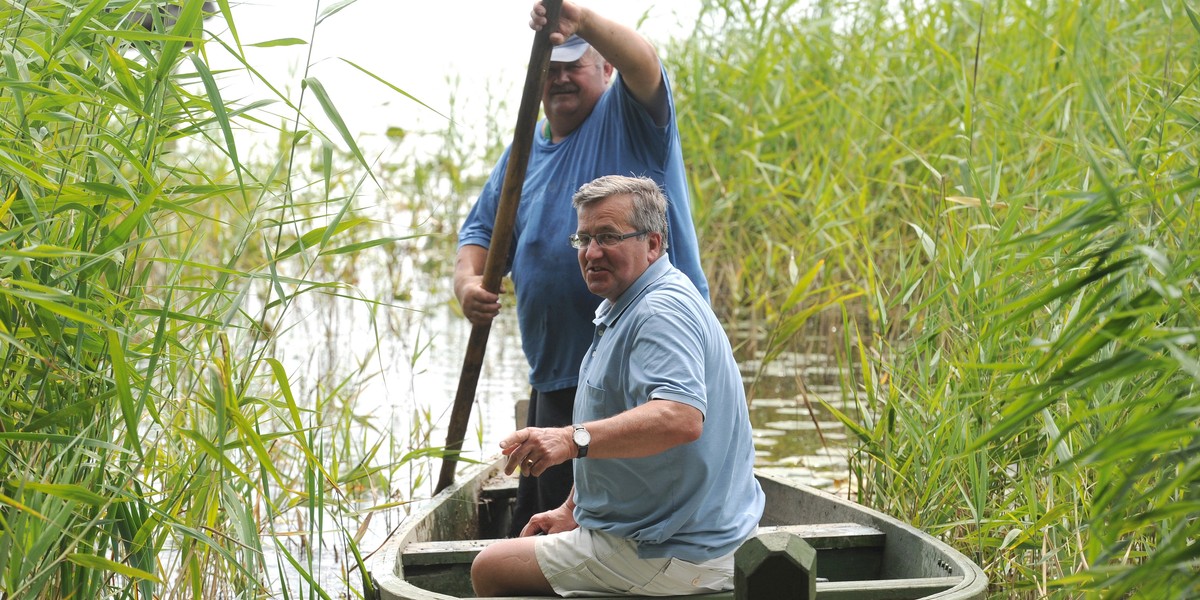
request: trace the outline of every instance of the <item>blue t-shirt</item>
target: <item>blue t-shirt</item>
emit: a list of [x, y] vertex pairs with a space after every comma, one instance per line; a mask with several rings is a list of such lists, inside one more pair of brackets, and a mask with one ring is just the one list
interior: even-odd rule
[[765, 496], [753, 474], [754, 451], [749, 414], [741, 376], [726, 335], [707, 302], [696, 291], [685, 276], [664, 257], [656, 261], [613, 304], [606, 299], [596, 311], [594, 336], [581, 368], [581, 377], [574, 404], [574, 422], [583, 423], [614, 416], [654, 399], [676, 401], [696, 408], [704, 414], [703, 432], [697, 440], [649, 457], [630, 459], [585, 458], [573, 461], [576, 490], [574, 517], [580, 526], [636, 541], [642, 558], [676, 557], [696, 563], [726, 555], [754, 533], [763, 512]]
[[[708, 285], [701, 268], [670, 88], [663, 70], [670, 112], [667, 126], [659, 127], [628, 91], [620, 76], [602, 96], [588, 119], [557, 145], [538, 132], [532, 146], [507, 264], [513, 282], [523, 348], [530, 367], [530, 386], [544, 393], [576, 386], [579, 364], [592, 334], [592, 316], [599, 299], [586, 288], [575, 251], [569, 244], [567, 237], [577, 231], [577, 217], [570, 201], [580, 186], [604, 175], [648, 176], [659, 184], [668, 199], [668, 254], [707, 299]], [[510, 148], [505, 151], [459, 231], [459, 247], [470, 244], [489, 248]]]

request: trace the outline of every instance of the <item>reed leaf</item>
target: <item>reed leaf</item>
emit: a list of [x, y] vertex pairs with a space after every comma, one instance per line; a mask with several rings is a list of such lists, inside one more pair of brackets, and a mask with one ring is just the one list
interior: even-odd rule
[[99, 556], [80, 553], [75, 553], [67, 556], [67, 560], [84, 567], [95, 569], [110, 571], [128, 578], [148, 580], [157, 583], [162, 583], [155, 575], [149, 572], [136, 568]]

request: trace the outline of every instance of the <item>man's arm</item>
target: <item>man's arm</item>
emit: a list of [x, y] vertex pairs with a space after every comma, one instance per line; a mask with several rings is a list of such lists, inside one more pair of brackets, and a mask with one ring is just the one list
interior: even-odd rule
[[[694, 407], [676, 401], [652, 399], [648, 402], [614, 416], [584, 424], [591, 436], [587, 460], [609, 458], [636, 458], [654, 455], [698, 439], [703, 431], [703, 413]], [[537, 476], [548, 468], [577, 457], [577, 448], [573, 440], [573, 428], [569, 426], [561, 428], [524, 428], [513, 433], [500, 442], [502, 453], [508, 456], [505, 472], [510, 475], [520, 465], [522, 472]]]
[[[660, 62], [654, 47], [634, 29], [603, 16], [588, 8], [564, 0], [560, 15], [557, 32], [551, 33], [550, 40], [555, 45], [563, 43], [571, 34], [577, 34], [599, 52], [620, 74], [633, 97], [650, 112], [658, 125], [665, 125], [667, 116], [666, 89], [662, 76]], [[547, 22], [545, 8], [539, 1], [532, 9], [530, 27], [539, 31]]]
[[[655, 455], [675, 447], [692, 442], [699, 438], [703, 430], [703, 414], [697, 408], [675, 401], [653, 399], [646, 403], [612, 417], [590, 422], [584, 424], [591, 436], [587, 458], [635, 458]], [[576, 450], [573, 439], [573, 427], [558, 430], [565, 433], [573, 458]]]
[[484, 325], [489, 323], [497, 316], [500, 309], [499, 295], [487, 291], [482, 285], [484, 269], [488, 250], [482, 246], [467, 244], [459, 248], [456, 259], [454, 277], [454, 291], [466, 318], [474, 325]]

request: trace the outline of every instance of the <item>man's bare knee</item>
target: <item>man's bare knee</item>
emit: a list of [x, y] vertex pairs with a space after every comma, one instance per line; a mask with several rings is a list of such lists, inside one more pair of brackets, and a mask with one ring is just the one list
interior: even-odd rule
[[471, 567], [471, 575], [472, 585], [476, 595], [482, 597], [495, 596], [499, 594], [498, 580], [500, 576], [496, 569], [498, 544], [494, 544], [483, 549], [474, 560]]
[[553, 593], [538, 565], [533, 548], [533, 540], [529, 538], [518, 538], [494, 543], [483, 549], [472, 563], [471, 574], [473, 588], [477, 596], [486, 597], [519, 594], [538, 594]]
[[493, 596], [497, 595], [491, 586], [495, 579], [489, 575], [488, 562], [484, 554], [486, 550], [476, 557], [471, 566], [471, 578], [472, 586], [476, 596], [483, 597]]

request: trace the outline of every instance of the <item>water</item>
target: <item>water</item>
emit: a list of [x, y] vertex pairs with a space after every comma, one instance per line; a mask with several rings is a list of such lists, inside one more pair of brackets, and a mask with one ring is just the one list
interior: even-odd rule
[[[383, 326], [377, 313], [374, 327], [356, 321], [368, 321], [363, 306], [325, 314], [351, 313], [315, 322], [306, 316], [290, 333], [307, 341], [318, 341], [318, 351], [301, 343], [282, 345], [299, 350], [291, 358], [306, 372], [334, 373], [348, 365], [372, 364], [373, 376], [362, 378], [353, 412], [369, 416], [377, 430], [364, 432], [365, 436], [389, 434], [403, 438], [402, 432], [418, 431], [400, 449], [406, 452], [426, 441], [438, 446], [445, 442], [445, 427], [460, 378], [470, 326], [452, 307], [449, 282], [427, 288], [440, 291], [411, 299], [416, 308], [400, 310]], [[826, 403], [844, 412], [854, 411], [841, 400], [837, 366], [830, 356], [785, 353], [764, 369], [755, 358], [740, 361], [751, 400], [751, 419], [758, 449], [759, 467], [803, 479], [807, 484], [836, 489], [845, 482], [845, 429], [821, 404]], [[469, 459], [486, 460], [498, 453], [498, 442], [515, 427], [515, 404], [528, 396], [527, 367], [521, 350], [513, 312], [504, 310], [492, 327], [464, 449]], [[414, 476], [396, 481], [395, 487], [414, 486], [414, 495], [429, 495], [433, 492], [428, 470], [399, 473]], [[364, 447], [372, 445], [370, 438], [363, 438]]]
[[[506, 124], [517, 94], [533, 36], [526, 24], [530, 2], [508, 5], [484, 3], [471, 7], [452, 41], [429, 23], [437, 22], [440, 9], [367, 0], [320, 17], [316, 1], [282, 3], [275, 0], [236, 8], [241, 38], [248, 43], [285, 38], [307, 39], [309, 44], [244, 48], [256, 70], [281, 89], [291, 89], [304, 73], [322, 80], [365, 153], [387, 164], [418, 150], [396, 145], [383, 134], [391, 125], [409, 132], [407, 144], [424, 131], [441, 131], [450, 124], [442, 115], [455, 114], [461, 135], [477, 137], [493, 122], [488, 114]], [[404, 242], [326, 267], [329, 273], [318, 280], [350, 282], [339, 294], [392, 303], [379, 306], [309, 295], [301, 298], [281, 323], [269, 323], [278, 333], [276, 354], [292, 374], [297, 397], [315, 402], [337, 390], [350, 390], [354, 401], [348, 410], [369, 420], [346, 453], [365, 453], [383, 436], [394, 436], [393, 459], [415, 448], [444, 443], [444, 427], [457, 386], [470, 327], [453, 312], [449, 271], [453, 250], [445, 232], [440, 239]], [[834, 368], [827, 356], [785, 356], [756, 379], [752, 416], [759, 450], [759, 466], [807, 478], [811, 484], [835, 486], [845, 478], [841, 426], [820, 409], [817, 397], [838, 401], [837, 390], [805, 370]], [[493, 328], [465, 450], [485, 459], [513, 425], [513, 403], [529, 393], [513, 315], [504, 313]], [[700, 6], [654, 6], [623, 0], [603, 3], [606, 16], [636, 27], [658, 43], [692, 31]], [[221, 78], [226, 98], [263, 99], [273, 95], [216, 46], [211, 49], [214, 70], [231, 70]], [[378, 501], [427, 495], [433, 490], [427, 466], [407, 465], [392, 474], [391, 490], [377, 490]], [[411, 236], [413, 219], [381, 199], [356, 200], [380, 205], [363, 211], [390, 230], [377, 235]], [[353, 63], [398, 86], [434, 108], [426, 108], [385, 89], [349, 63]], [[279, 136], [270, 130], [252, 131], [248, 122], [246, 151], [264, 143], [270, 153]], [[489, 61], [476, 60], [479, 45], [457, 41], [486, 39], [490, 45]], [[208, 25], [229, 43], [233, 41], [218, 17]], [[457, 225], [452, 216], [433, 228], [450, 233]], [[391, 52], [380, 55], [375, 39], [391, 39]], [[749, 383], [758, 366], [752, 356], [744, 364]], [[471, 91], [456, 98], [467, 105], [454, 107], [455, 86]], [[313, 108], [306, 117], [322, 125], [323, 117]], [[398, 60], [394, 57], [422, 57], [418, 60]]]
[[[425, 270], [416, 268], [417, 260], [399, 259], [399, 267], [388, 260], [358, 276], [358, 294], [373, 298], [401, 298], [393, 306], [372, 308], [370, 304], [313, 296], [295, 305], [277, 340], [278, 355], [292, 373], [313, 373], [294, 385], [301, 400], [329, 394], [328, 389], [353, 390], [351, 412], [362, 420], [349, 437], [357, 447], [337, 449], [349, 455], [365, 455], [378, 444], [386, 448], [375, 455], [375, 463], [395, 462], [413, 449], [442, 445], [461, 372], [471, 326], [455, 311], [448, 263]], [[747, 389], [752, 390], [751, 413], [759, 470], [845, 495], [848, 477], [845, 428], [823, 408], [822, 401], [848, 414], [854, 411], [841, 400], [837, 365], [830, 355], [785, 353], [764, 367], [755, 357], [740, 360]], [[374, 489], [360, 500], [357, 513], [328, 515], [324, 531], [332, 532], [311, 566], [329, 592], [345, 593], [344, 581], [358, 587], [358, 574], [347, 570], [349, 551], [338, 527], [356, 534], [358, 547], [366, 554], [380, 548], [413, 506], [432, 495], [441, 460], [416, 459], [390, 471], [388, 489]], [[493, 324], [464, 447], [466, 458], [485, 461], [498, 454], [498, 441], [515, 428], [515, 404], [528, 396], [527, 371], [513, 312], [506, 309]], [[284, 542], [296, 553], [300, 539]], [[293, 577], [293, 590], [301, 582]]]
[[[388, 303], [379, 306], [313, 294], [302, 296], [280, 323], [269, 323], [277, 331], [276, 354], [292, 375], [296, 395], [302, 402], [349, 392], [352, 405], [344, 408], [365, 420], [346, 453], [366, 455], [380, 439], [391, 437], [384, 459], [399, 460], [412, 449], [442, 444], [470, 328], [453, 310], [449, 272], [453, 258], [452, 233], [462, 215], [419, 215], [418, 219], [389, 204], [415, 192], [392, 182], [381, 198], [356, 198], [355, 205], [378, 203], [359, 212], [388, 228], [374, 235], [407, 236], [418, 222], [420, 231], [441, 231], [433, 237], [372, 249], [355, 257], [319, 266], [328, 273], [312, 279], [350, 283], [337, 294]], [[458, 33], [461, 39], [488, 39], [492, 47], [489, 61], [476, 61], [476, 45], [455, 43], [428, 26], [438, 11], [371, 0], [337, 11], [314, 33], [311, 27], [318, 14], [316, 1], [292, 2], [282, 12], [277, 1], [237, 7], [240, 35], [248, 42], [297, 37], [312, 44], [245, 49], [257, 70], [283, 89], [304, 73], [305, 60], [313, 63], [309, 75], [322, 79], [365, 152], [387, 164], [408, 165], [402, 158], [419, 151], [385, 138], [389, 125], [408, 130], [407, 145], [423, 131], [442, 131], [449, 123], [442, 115], [457, 112], [459, 133], [471, 137], [481, 134], [500, 110], [499, 122], [508, 124], [512, 106], [494, 106], [502, 99], [514, 100], [533, 36], [526, 24], [530, 2], [508, 6], [476, 5]], [[752, 411], [760, 467], [803, 478], [809, 483], [834, 488], [846, 479], [841, 426], [820, 408], [817, 398], [839, 401], [837, 389], [810, 370], [835, 368], [828, 356], [787, 354], [755, 378], [756, 356], [743, 361], [748, 384], [756, 385]], [[514, 424], [513, 403], [527, 396], [526, 371], [513, 316], [505, 312], [493, 327], [465, 449], [474, 458], [487, 459]], [[623, 0], [603, 3], [606, 16], [636, 26], [654, 41], [689, 34], [699, 7], [654, 7]], [[433, 485], [430, 465], [409, 463], [391, 473], [390, 489], [373, 491], [376, 503], [429, 496]], [[236, 61], [213, 48], [213, 64], [233, 70], [221, 80], [228, 98], [260, 99], [272, 95], [245, 74]], [[437, 110], [426, 109], [381, 88], [372, 79], [336, 57], [357, 64], [413, 94]], [[464, 90], [460, 103], [486, 97], [485, 106], [452, 106], [446, 74], [454, 74]], [[400, 60], [379, 54], [373, 27], [392, 37], [395, 56], [423, 56], [422, 60]], [[247, 131], [258, 142], [273, 150], [277, 134]], [[217, 19], [209, 25], [231, 42]], [[324, 122], [314, 109], [308, 118]]]
[[[751, 399], [751, 418], [760, 469], [832, 491], [843, 491], [847, 480], [846, 429], [821, 404], [825, 403], [852, 415], [853, 407], [844, 403], [836, 378], [838, 370], [832, 356], [784, 354], [760, 373], [758, 360], [741, 360], [744, 380], [756, 397]], [[512, 314], [506, 314], [492, 329], [485, 368], [481, 375], [475, 412], [468, 430], [479, 434], [474, 438], [468, 437], [469, 456], [483, 460], [498, 454], [498, 441], [512, 431], [515, 424], [514, 403], [528, 396], [527, 367], [519, 348], [519, 337]], [[448, 408], [456, 392], [469, 328], [465, 321], [447, 309], [434, 315], [439, 326], [446, 328], [440, 338], [443, 347], [430, 355], [425, 381], [434, 397], [442, 399], [440, 426], [448, 420]], [[444, 440], [444, 431], [439, 426], [437, 440]]]
[[[309, 417], [328, 429], [327, 449], [346, 465], [370, 455], [372, 464], [385, 465], [384, 484], [355, 492], [351, 509], [327, 507], [319, 530], [326, 533], [307, 566], [333, 596], [346, 595], [345, 580], [356, 588], [358, 576], [347, 567], [348, 546], [342, 532], [354, 535], [364, 554], [376, 550], [402, 521], [412, 504], [432, 495], [440, 460], [406, 459], [412, 450], [442, 445], [471, 327], [455, 313], [448, 271], [453, 260], [453, 232], [461, 215], [412, 217], [382, 198], [355, 198], [355, 211], [383, 225], [369, 237], [413, 235], [414, 231], [441, 233], [320, 262], [310, 271], [290, 274], [307, 280], [346, 282], [332, 294], [302, 293], [284, 315], [262, 324], [275, 331], [273, 356], [285, 365], [297, 401], [323, 415]], [[513, 10], [511, 26], [497, 26], [497, 18], [469, 18], [484, 33], [458, 32], [463, 40], [486, 36], [495, 47], [485, 62], [474, 60], [475, 46], [465, 55], [438, 33], [422, 40], [429, 19], [405, 12], [402, 19], [361, 18], [392, 10], [389, 4], [372, 0], [347, 9], [325, 23], [311, 45], [250, 48], [251, 62], [281, 89], [299, 80], [308, 51], [315, 48], [310, 75], [323, 81], [352, 130], [364, 132], [356, 142], [383, 165], [407, 165], [417, 143], [449, 126], [444, 114], [452, 114], [468, 139], [479, 137], [496, 119], [507, 124], [512, 107], [496, 99], [514, 100], [532, 36], [525, 26], [528, 2]], [[751, 356], [742, 365], [756, 392], [751, 411], [760, 469], [835, 491], [845, 485], [844, 429], [820, 408], [817, 398], [838, 399], [837, 388], [809, 377], [808, 367], [832, 368], [827, 357], [788, 356], [754, 376], [759, 367]], [[528, 396], [527, 367], [520, 351], [515, 316], [505, 311], [493, 326], [464, 448], [467, 457], [483, 461], [497, 454], [499, 440], [514, 428], [514, 404]], [[315, 3], [306, 1], [281, 12], [275, 1], [237, 8], [242, 39], [249, 42], [310, 35]], [[214, 67], [235, 70], [221, 79], [226, 97], [253, 100], [272, 96], [214, 48]], [[302, 510], [273, 525], [285, 548], [301, 558], [309, 516]], [[437, 110], [428, 110], [383, 89], [360, 71], [326, 55], [331, 51], [404, 88]], [[277, 134], [239, 130], [244, 157], [261, 150], [273, 161]], [[633, 24], [650, 8], [624, 0], [604, 5], [610, 16]], [[639, 27], [663, 27], [660, 40], [679, 22], [691, 24], [693, 18], [674, 19], [672, 14], [694, 9], [663, 8]], [[381, 26], [400, 45], [382, 56], [362, 27]], [[289, 590], [307, 588], [289, 566], [284, 565]], [[391, 125], [409, 132], [403, 146], [384, 134]], [[281, 564], [269, 536], [265, 538], [267, 564]], [[407, 188], [398, 192], [386, 184], [394, 199], [420, 195]], [[262, 314], [252, 294], [245, 309], [248, 315]], [[418, 61], [394, 58], [439, 49]], [[321, 112], [309, 107], [307, 118], [323, 124]], [[446, 94], [449, 86], [471, 93]], [[498, 41], [500, 32], [516, 41]], [[273, 124], [283, 117], [265, 116]]]

